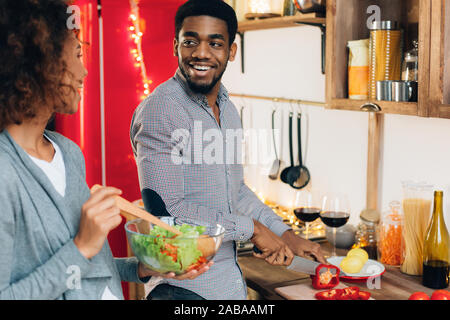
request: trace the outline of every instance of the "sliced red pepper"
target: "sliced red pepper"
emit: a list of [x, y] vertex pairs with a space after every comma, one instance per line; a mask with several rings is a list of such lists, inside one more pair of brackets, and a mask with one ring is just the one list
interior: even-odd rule
[[359, 291], [358, 296], [358, 300], [369, 300], [371, 295], [370, 292], [363, 291]]
[[[312, 286], [316, 289], [320, 290], [321, 289], [328, 289], [336, 287], [339, 283], [339, 275], [340, 271], [339, 268], [333, 265], [327, 265], [321, 264], [316, 268], [316, 272], [315, 276], [312, 276]], [[329, 270], [335, 270], [335, 275]]]
[[189, 267], [188, 266], [187, 272], [188, 272], [195, 269], [196, 270], [198, 270], [203, 264], [207, 262], [207, 259], [203, 256], [201, 256], [196, 262]]
[[169, 252], [168, 250], [164, 250], [162, 251], [161, 252], [161, 253], [172, 258], [172, 259], [175, 263], [177, 260], [177, 254], [175, 253]]
[[343, 290], [341, 289], [330, 289], [332, 290], [322, 291], [315, 294], [315, 298], [318, 300], [339, 300]]
[[343, 290], [341, 295], [339, 296], [339, 300], [358, 300], [359, 298], [359, 292], [360, 292], [358, 287], [347, 287], [343, 289], [341, 290]]

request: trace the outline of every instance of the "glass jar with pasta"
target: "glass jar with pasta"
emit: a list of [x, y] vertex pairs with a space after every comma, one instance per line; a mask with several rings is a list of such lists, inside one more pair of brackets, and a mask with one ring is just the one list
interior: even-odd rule
[[403, 229], [402, 233], [403, 247], [403, 261], [400, 270], [404, 273], [411, 275], [423, 275], [423, 267], [422, 260], [424, 239], [431, 213], [431, 208], [433, 197], [433, 186], [425, 183], [415, 183], [409, 182], [403, 182], [403, 198], [402, 202], [403, 214]]

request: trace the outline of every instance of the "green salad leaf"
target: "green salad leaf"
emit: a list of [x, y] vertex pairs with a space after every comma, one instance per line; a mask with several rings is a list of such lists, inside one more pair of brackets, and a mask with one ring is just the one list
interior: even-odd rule
[[197, 247], [197, 238], [206, 231], [206, 227], [202, 226], [192, 226], [184, 223], [182, 226], [173, 226], [182, 232], [183, 236], [173, 237], [176, 235], [156, 225], [150, 232], [151, 237], [136, 234], [131, 236], [131, 245], [134, 253], [142, 262], [152, 269], [161, 273], [174, 272], [177, 274], [182, 274], [202, 256], [202, 252]]

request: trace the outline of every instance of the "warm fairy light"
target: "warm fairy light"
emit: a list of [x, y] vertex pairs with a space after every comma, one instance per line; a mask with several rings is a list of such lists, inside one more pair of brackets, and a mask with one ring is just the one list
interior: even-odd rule
[[143, 33], [140, 29], [140, 22], [139, 13], [138, 0], [129, 0], [130, 5], [131, 9], [131, 13], [129, 17], [133, 25], [128, 28], [131, 33], [131, 37], [136, 46], [136, 48], [131, 49], [131, 53], [135, 61], [134, 66], [141, 69], [141, 73], [143, 90], [143, 95], [140, 96], [141, 101], [146, 98], [146, 96], [150, 94], [149, 84], [153, 83], [152, 82], [147, 75], [142, 48], [142, 41]]
[[248, 4], [248, 6], [249, 12], [254, 13], [266, 13], [270, 12], [271, 9], [270, 2], [269, 0], [250, 0]]

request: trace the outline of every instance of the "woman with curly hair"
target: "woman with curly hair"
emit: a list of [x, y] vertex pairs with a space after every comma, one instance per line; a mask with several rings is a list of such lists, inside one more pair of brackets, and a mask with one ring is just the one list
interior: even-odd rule
[[193, 278], [209, 269], [210, 264], [199, 270], [177, 277], [172, 273], [161, 275], [144, 268], [135, 258], [114, 258], [106, 240], [109, 232], [122, 222], [113, 197], [122, 193], [118, 189], [106, 186], [91, 194], [85, 180], [85, 167], [83, 155], [76, 144], [59, 134], [44, 129], [54, 113], [72, 114], [77, 112], [83, 81], [87, 74], [81, 60], [81, 44], [73, 31], [67, 29], [67, 21], [70, 17], [67, 12], [68, 4], [62, 0], [0, 0], [0, 225], [0, 299], [95, 299], [116, 298], [123, 299], [121, 281], [146, 282], [150, 276], [162, 276], [181, 280]]

